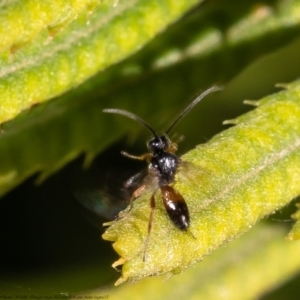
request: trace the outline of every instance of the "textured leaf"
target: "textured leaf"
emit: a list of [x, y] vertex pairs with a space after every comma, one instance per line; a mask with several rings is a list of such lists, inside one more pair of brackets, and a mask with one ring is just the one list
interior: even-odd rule
[[49, 1], [21, 0], [10, 1], [2, 0], [0, 3], [0, 52], [8, 49], [12, 52], [14, 52], [19, 48], [30, 42], [44, 29], [53, 34], [61, 29], [83, 12], [88, 13], [88, 11], [101, 2], [97, 0], [83, 0]]
[[[181, 153], [223, 129], [220, 123], [227, 118], [233, 118], [246, 109], [242, 107], [241, 99], [255, 99], [273, 91], [274, 83], [287, 82], [299, 77], [300, 56], [299, 23], [299, 0], [260, 1], [207, 1], [183, 17], [184, 11], [179, 12], [177, 17], [168, 22], [149, 37], [144, 39], [145, 43], [128, 50], [125, 43], [118, 43], [127, 31], [127, 21], [137, 20], [137, 28], [145, 19], [133, 19], [134, 11], [150, 6], [155, 2], [142, 0], [125, 11], [120, 9], [132, 1], [97, 1], [95, 8], [83, 7], [87, 1], [83, 1], [77, 17], [73, 18], [76, 9], [70, 8], [72, 17], [64, 23], [64, 12], [57, 11], [58, 26], [48, 28], [47, 20], [40, 14], [42, 25], [32, 31], [28, 23], [25, 29], [29, 35], [26, 43], [22, 45], [17, 41], [1, 54], [0, 70], [8, 71], [10, 65], [19, 68], [0, 79], [1, 103], [9, 115], [15, 115], [23, 109], [30, 108], [13, 120], [2, 125], [0, 135], [0, 195], [39, 171], [40, 179], [44, 179], [82, 153], [86, 153], [88, 162], [96, 154], [125, 134], [130, 132], [130, 141], [122, 146], [122, 150], [129, 150], [131, 141], [137, 137], [138, 126], [117, 116], [105, 116], [100, 112], [107, 107], [116, 107], [129, 110], [144, 118], [157, 129], [172, 117], [202, 89], [222, 81], [226, 89], [216, 97], [205, 101], [182, 122], [174, 131], [186, 135], [185, 142], [179, 145]], [[97, 259], [84, 268], [80, 259], [68, 266], [66, 265], [75, 250], [69, 248], [65, 258], [63, 249], [54, 249], [63, 262], [64, 268], [57, 267], [55, 274], [44, 269], [35, 274], [21, 273], [23, 253], [37, 254], [36, 260], [44, 258], [46, 249], [40, 247], [54, 241], [56, 231], [48, 222], [49, 233], [42, 244], [30, 244], [26, 250], [21, 243], [15, 250], [21, 249], [20, 266], [16, 261], [11, 246], [20, 237], [22, 241], [35, 240], [37, 229], [44, 236], [44, 227], [32, 222], [37, 219], [44, 219], [33, 208], [47, 198], [58, 201], [57, 209], [53, 209], [54, 220], [58, 218], [57, 211], [67, 199], [51, 197], [52, 192], [35, 197], [40, 201], [30, 202], [55, 176], [40, 187], [31, 189], [33, 194], [23, 193], [25, 185], [1, 199], [1, 210], [3, 215], [11, 215], [6, 210], [7, 202], [12, 203], [11, 219], [20, 222], [15, 232], [6, 224], [1, 227], [6, 236], [2, 249], [17, 268], [11, 272], [21, 280], [11, 280], [11, 287], [4, 283], [5, 288], [13, 290], [13, 294], [35, 294], [35, 287], [44, 295], [72, 291], [108, 283], [113, 275], [108, 272], [109, 253], [99, 251], [99, 256], [108, 260], [102, 265]], [[89, 28], [86, 23], [94, 18], [110, 15], [116, 2], [119, 14], [114, 36], [109, 30], [89, 36], [92, 46], [86, 41], [69, 49], [56, 52], [55, 57], [42, 60], [40, 67], [27, 65], [57, 47], [64, 39], [76, 37], [76, 32], [84, 36]], [[286, 259], [290, 252], [283, 246], [280, 260], [271, 261], [273, 252], [259, 261], [268, 261], [276, 268], [278, 261], [278, 270], [282, 270], [281, 278], [268, 285], [271, 290], [289, 278], [291, 267], [298, 268], [296, 261]], [[97, 76], [58, 99], [32, 107], [30, 103], [40, 103], [75, 86], [93, 73], [98, 67], [101, 71]], [[103, 38], [105, 48], [102, 55], [93, 52], [96, 36]], [[274, 269], [264, 278], [257, 265], [249, 280], [256, 280], [261, 274], [264, 282], [271, 282], [267, 276], [275, 275]], [[63, 239], [68, 244], [73, 233], [82, 245], [86, 245], [80, 236], [81, 230], [71, 226], [70, 235]], [[144, 12], [151, 18], [150, 25], [156, 26], [158, 12], [152, 7]], [[175, 284], [185, 296], [190, 279], [183, 283], [179, 280]], [[211, 173], [203, 169], [201, 180], [211, 180]], [[146, 198], [144, 225], [147, 226], [149, 206]], [[1, 4], [26, 3], [30, 1], [1, 1]], [[179, 20], [155, 38], [156, 33], [162, 31], [173, 21]], [[69, 220], [56, 230], [61, 232], [69, 225]], [[55, 1], [55, 5], [67, 6], [69, 2]], [[6, 269], [2, 269], [4, 282], [8, 281]], [[25, 211], [32, 211], [27, 223]], [[51, 220], [52, 214], [46, 208], [41, 213], [47, 212]], [[136, 54], [119, 63], [114, 64], [136, 52]], [[65, 186], [59, 185], [58, 189], [65, 192]], [[171, 224], [162, 211], [166, 224]], [[157, 5], [171, 5], [160, 1]], [[169, 7], [163, 17], [168, 18]], [[74, 207], [64, 213], [68, 216]], [[28, 266], [32, 267], [32, 260], [28, 260]], [[292, 297], [298, 292], [299, 280], [295, 292]], [[202, 279], [198, 280], [197, 287], [201, 285]], [[81, 47], [87, 51], [75, 51]], [[173, 5], [184, 3], [177, 0]], [[76, 53], [84, 54], [77, 59]], [[235, 277], [228, 284], [236, 282]], [[139, 48], [150, 42], [144, 49]], [[281, 139], [279, 129], [277, 139]], [[139, 135], [140, 140], [144, 142], [144, 138]], [[49, 7], [49, 16], [53, 13]], [[144, 235], [147, 229], [142, 227]], [[43, 7], [48, 4], [43, 0]], [[30, 19], [37, 27], [37, 22]]]
[[[298, 209], [297, 212], [292, 215], [292, 218], [296, 220], [296, 223], [294, 224], [292, 229], [289, 234], [287, 238], [290, 240], [296, 240], [300, 239], [300, 210]], [[300, 205], [298, 203], [297, 206], [299, 208]]]
[[[120, 129], [119, 124], [113, 124], [102, 116], [102, 108], [109, 106], [122, 107], [142, 115], [146, 112], [150, 120], [166, 119], [161, 117], [178, 111], [182, 102], [199, 92], [199, 88], [209, 85], [221, 78], [225, 81], [229, 80], [257, 56], [280, 47], [297, 36], [297, 15], [293, 13], [298, 8], [298, 1], [285, 2], [276, 9], [272, 7], [261, 7], [257, 10], [249, 10], [253, 4], [243, 3], [245, 30], [237, 29], [242, 25], [236, 21], [240, 11], [236, 12], [231, 5], [223, 3], [212, 3], [212, 7], [201, 7], [153, 41], [144, 51], [104, 72], [64, 96], [59, 100], [30, 109], [14, 121], [6, 124], [2, 127], [3, 131], [0, 137], [0, 157], [2, 157], [0, 171], [0, 195], [37, 172], [42, 171], [41, 178], [45, 178], [60, 168], [81, 153], [86, 152], [88, 162], [98, 152], [123, 134], [130, 128], [134, 132], [137, 128], [126, 124]], [[4, 90], [1, 97], [2, 105], [0, 109], [18, 110], [23, 106], [21, 98], [29, 100], [27, 92], [39, 93], [45, 86], [48, 94], [56, 91], [53, 80], [60, 86], [69, 80], [81, 75], [70, 51], [57, 51], [57, 56], [68, 54], [54, 70], [63, 76], [53, 76], [45, 66], [46, 77], [37, 69], [32, 73], [35, 79], [29, 84], [30, 91], [24, 87], [22, 76], [31, 70], [21, 65], [19, 70], [4, 78], [0, 82]], [[223, 25], [211, 25], [211, 20], [219, 20], [220, 11], [228, 17], [226, 25], [233, 42], [226, 47], [222, 38], [221, 29]], [[251, 39], [242, 38], [244, 34], [248, 36], [253, 27], [253, 20], [260, 10], [270, 12], [258, 19]], [[82, 23], [78, 20], [63, 31], [55, 39], [67, 37], [72, 25], [78, 29]], [[297, 64], [297, 56], [287, 55], [293, 62], [283, 64], [291, 73]], [[216, 109], [212, 104], [212, 108], [202, 115], [203, 126], [208, 117], [214, 118]], [[205, 135], [221, 129], [214, 120], [208, 128]], [[92, 44], [94, 40], [86, 40], [86, 45], [76, 45], [75, 49]], [[107, 131], [106, 123], [115, 126], [115, 130]], [[275, 33], [271, 24], [277, 24], [279, 30]], [[89, 62], [94, 53], [89, 55], [82, 66]], [[90, 28], [84, 21], [82, 32]], [[22, 50], [30, 54], [31, 44], [29, 48]], [[69, 62], [75, 63], [72, 68], [67, 67]], [[23, 83], [13, 80], [14, 76], [20, 79]], [[253, 52], [244, 51], [245, 48], [252, 48]], [[37, 40], [37, 51], [42, 51]], [[103, 63], [112, 63], [107, 59], [103, 59]], [[107, 13], [95, 10], [94, 14]], [[21, 52], [17, 52], [18, 58], [22, 59]], [[96, 57], [92, 66], [99, 62]], [[15, 106], [13, 99], [19, 97]], [[281, 65], [281, 75], [285, 72]], [[193, 137], [199, 138], [200, 132]], [[47, 66], [53, 68], [52, 62]], [[189, 129], [187, 133], [194, 132]], [[118, 48], [118, 54], [122, 49]], [[36, 54], [33, 50], [32, 55]], [[238, 56], [239, 60], [234, 59]]]
[[186, 232], [182, 232], [173, 226], [163, 210], [159, 194], [157, 198], [157, 206], [150, 243], [146, 250], [146, 263], [142, 259], [149, 215], [149, 193], [135, 201], [133, 210], [123, 218], [113, 223], [102, 237], [114, 242], [113, 247], [121, 257], [114, 265], [124, 264], [122, 268], [122, 277], [118, 280], [117, 284], [127, 281], [136, 281], [144, 277], [167, 273], [172, 274], [179, 273], [225, 243], [231, 240], [249, 229], [261, 218], [272, 213], [286, 204], [300, 193], [299, 181], [300, 177], [300, 125], [298, 121], [300, 117], [300, 81], [288, 86], [288, 90], [265, 98], [258, 102], [258, 108], [236, 119], [237, 125], [219, 134], [206, 144], [201, 145], [185, 154], [182, 159], [194, 165], [193, 169], [188, 171], [187, 175], [179, 173], [174, 187], [180, 191], [188, 203], [191, 213], [191, 231], [196, 239]]
[[292, 277], [299, 270], [300, 260], [299, 254], [300, 246], [299, 242], [292, 243], [285, 240], [284, 236], [286, 232], [281, 226], [267, 225], [258, 225], [247, 233], [227, 246], [220, 249], [211, 256], [206, 258], [193, 268], [191, 268], [180, 274], [167, 279], [161, 277], [157, 278], [150, 278], [142, 281], [135, 285], [125, 285], [117, 289], [108, 291], [92, 291], [87, 294], [94, 297], [101, 295], [108, 294], [112, 297], [118, 298], [145, 299], [180, 299], [184, 298], [193, 299], [206, 299], [210, 300], [225, 299], [261, 299], [262, 296], [275, 286], [282, 284], [282, 278]]
[[[58, 95], [76, 86], [97, 72], [135, 52], [169, 24], [174, 21], [199, 1], [195, 0], [162, 2], [157, 0], [148, 1], [136, 0], [120, 1], [117, 6], [113, 6], [114, 1], [104, 1], [99, 4], [89, 16], [85, 10], [72, 22], [52, 38], [50, 40], [48, 32], [44, 31], [27, 47], [23, 48], [11, 57], [5, 58], [0, 61], [0, 123], [11, 119], [24, 109]], [[25, 7], [21, 4], [12, 11], [13, 22], [17, 22], [19, 10], [23, 13]], [[37, 1], [28, 1], [33, 6], [29, 12], [34, 15], [39, 6]], [[2, 20], [9, 20], [9, 13], [6, 9], [3, 13]], [[28, 14], [21, 18], [21, 22], [30, 22]], [[33, 27], [39, 19], [37, 15], [34, 22]], [[77, 10], [74, 2], [73, 13]], [[57, 1], [61, 6], [63, 1]], [[48, 13], [47, 6], [43, 8]], [[43, 22], [39, 26], [46, 26]], [[11, 44], [8, 40], [6, 44]], [[42, 29], [38, 27], [37, 31]], [[55, 9], [54, 5], [51, 10]]]

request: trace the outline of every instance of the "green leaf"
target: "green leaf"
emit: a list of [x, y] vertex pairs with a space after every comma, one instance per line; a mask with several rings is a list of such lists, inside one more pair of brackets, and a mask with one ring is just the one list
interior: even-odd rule
[[163, 274], [176, 274], [184, 270], [229, 241], [242, 234], [254, 225], [259, 219], [272, 213], [284, 206], [295, 197], [300, 194], [299, 180], [300, 176], [300, 125], [298, 121], [300, 117], [300, 80], [287, 86], [288, 90], [267, 97], [258, 102], [258, 108], [236, 119], [237, 125], [217, 135], [207, 143], [199, 146], [182, 156], [183, 160], [193, 165], [185, 175], [183, 171], [178, 172], [177, 180], [173, 187], [181, 193], [188, 203], [191, 214], [191, 223], [190, 230], [196, 239], [186, 232], [179, 231], [169, 220], [164, 210], [158, 192], [157, 197], [154, 223], [149, 244], [146, 250], [146, 261], [143, 261], [143, 255], [149, 215], [149, 193], [136, 200], [133, 209], [121, 219], [112, 223], [103, 236], [104, 239], [114, 241], [113, 247], [121, 257], [113, 266], [123, 265], [122, 276], [116, 284], [126, 281], [134, 282], [144, 277]]
[[[287, 237], [288, 239], [293, 241], [295, 240], [299, 240], [300, 238], [300, 210], [298, 209], [296, 213], [294, 213], [291, 217], [296, 220], [296, 222], [293, 226], [292, 230], [290, 232]], [[299, 208], [300, 207], [299, 203], [295, 205]]]
[[[275, 83], [292, 81], [299, 76], [300, 29], [299, 24], [299, 0], [258, 2], [253, 0], [244, 2], [232, 1], [208, 1], [185, 14], [194, 4], [186, 1], [141, 1], [131, 2], [119, 0], [116, 9], [113, 1], [95, 1], [95, 7], [90, 9], [86, 1], [78, 11], [78, 17], [74, 19], [75, 6], [70, 9], [72, 17], [64, 23], [64, 11], [57, 11], [57, 27], [48, 29], [48, 21], [43, 20], [40, 27], [32, 31], [24, 18], [25, 28], [31, 34], [24, 44], [17, 43], [1, 54], [0, 70], [5, 76], [0, 78], [1, 101], [0, 106], [1, 122], [19, 114], [16, 118], [2, 125], [0, 136], [0, 194], [2, 195], [32, 175], [39, 173], [39, 182], [60, 169], [81, 154], [86, 154], [86, 162], [90, 162], [94, 156], [129, 132], [129, 141], [122, 146], [122, 150], [129, 150], [139, 130], [137, 125], [116, 116], [103, 116], [102, 108], [115, 107], [129, 110], [146, 119], [156, 129], [162, 128], [162, 124], [173, 116], [202, 90], [219, 82], [226, 87], [224, 92], [202, 103], [176, 128], [176, 132], [185, 134], [186, 140], [180, 147], [181, 153], [223, 129], [221, 124], [224, 119], [231, 119], [245, 111], [241, 104], [243, 99], [255, 99], [272, 92]], [[36, 276], [32, 279], [41, 289], [62, 292], [67, 281], [69, 291], [82, 289], [83, 284], [80, 277], [82, 266], [78, 264], [57, 284], [52, 273], [42, 270], [44, 277]], [[115, 12], [119, 14], [103, 27], [89, 36], [89, 24], [96, 24]], [[16, 205], [14, 209], [23, 211], [32, 195], [25, 194], [18, 197], [24, 206]], [[70, 49], [59, 48], [76, 35], [82, 36], [82, 43], [68, 44]], [[16, 191], [1, 200], [1, 204], [15, 203]], [[2, 227], [10, 241], [17, 239], [6, 224]], [[111, 278], [101, 264], [101, 277], [106, 284]], [[200, 182], [212, 179], [210, 171], [203, 170]], [[48, 103], [40, 103], [54, 96], [66, 92], [66, 94]], [[141, 229], [145, 235], [148, 218], [147, 212]], [[76, 282], [71, 289], [72, 280], [69, 273], [76, 274]], [[283, 272], [279, 281], [284, 282], [290, 276]], [[98, 269], [100, 263], [93, 261], [86, 272], [95, 265]], [[35, 231], [30, 228], [27, 232], [33, 240]], [[169, 227], [170, 222], [161, 210], [162, 217]], [[46, 237], [50, 240], [55, 237], [54, 230]], [[52, 15], [51, 4], [44, 3]], [[28, 252], [33, 253], [38, 250], [33, 246]], [[79, 232], [73, 227], [69, 235]], [[107, 255], [99, 251], [99, 256], [105, 256], [108, 264]], [[150, 210], [146, 198], [145, 211]], [[59, 190], [65, 190], [65, 185], [59, 185]], [[141, 236], [138, 245], [144, 245]], [[94, 78], [84, 81], [97, 72]], [[23, 239], [28, 241], [28, 235], [24, 234]], [[38, 27], [38, 17], [33, 24]], [[60, 208], [65, 198], [58, 202]], [[26, 221], [19, 226], [28, 226]], [[177, 5], [185, 7], [171, 9]], [[139, 152], [135, 147], [131, 153]], [[9, 5], [18, 2], [10, 0]], [[56, 55], [46, 57], [50, 52]], [[29, 278], [27, 271], [23, 278]], [[44, 229], [35, 224], [34, 228]], [[67, 5], [61, 1], [60, 7]], [[279, 129], [277, 139], [281, 139]], [[258, 275], [251, 273], [254, 279]]]
[[[237, 19], [240, 13], [231, 6], [222, 2], [199, 8], [157, 38], [143, 51], [101, 73], [53, 102], [29, 109], [13, 121], [5, 124], [0, 139], [0, 155], [3, 159], [0, 169], [0, 194], [2, 194], [37, 172], [42, 172], [40, 179], [45, 178], [82, 153], [87, 153], [87, 161], [91, 161], [95, 154], [117, 139], [129, 129], [136, 132], [136, 126], [125, 125], [113, 124], [102, 115], [102, 108], [109, 106], [118, 106], [142, 115], [146, 112], [152, 120], [164, 120], [162, 116], [177, 112], [183, 100], [190, 98], [198, 92], [200, 87], [210, 85], [220, 79], [227, 82], [259, 54], [262, 55], [279, 47], [295, 38], [300, 30], [296, 27], [297, 15], [293, 13], [299, 5], [297, 0], [279, 5], [277, 9], [270, 7], [260, 7], [259, 10], [249, 11], [249, 4], [243, 4], [244, 30], [237, 30], [242, 25]], [[56, 85], [60, 86], [82, 75], [86, 69], [93, 68], [99, 62], [97, 50], [89, 48], [103, 38], [105, 26], [92, 36], [96, 39], [85, 39], [85, 43], [72, 45], [71, 49], [55, 52], [53, 59], [61, 62], [56, 65], [51, 59], [39, 60], [37, 53], [45, 54], [48, 46], [52, 47], [72, 34], [77, 37], [78, 30], [89, 30], [91, 25], [81, 24], [80, 17], [60, 32], [50, 44], [42, 47], [39, 40], [36, 41], [36, 50], [33, 43], [23, 49], [24, 54], [33, 55], [34, 61], [40, 61], [42, 65], [26, 67], [20, 63], [19, 69], [1, 79], [0, 88], [3, 87], [0, 109], [9, 113], [19, 111], [32, 98], [27, 92], [36, 94], [45, 88], [48, 94], [55, 93]], [[105, 15], [116, 11], [111, 5], [101, 6], [93, 13], [95, 25], [101, 18], [96, 14]], [[74, 51], [88, 53], [88, 60], [84, 61], [80, 71], [71, 50], [74, 45]], [[221, 28], [227, 25], [232, 42], [225, 47]], [[115, 55], [126, 55], [130, 52], [123, 51], [114, 39], [111, 43], [113, 49], [117, 49]], [[258, 19], [255, 24], [260, 30], [252, 24], [258, 12], [268, 8], [270, 13]], [[35, 79], [29, 82], [29, 90], [23, 85], [27, 72], [32, 72]], [[201, 116], [205, 123], [209, 115], [214, 116], [217, 109], [213, 106]], [[116, 61], [111, 58], [111, 51], [107, 50], [108, 57], [101, 59], [106, 66]], [[217, 24], [220, 12], [228, 16], [227, 24]], [[208, 129], [212, 133], [222, 129], [214, 121]], [[128, 21], [128, 16], [124, 16], [124, 24], [120, 23], [114, 29], [122, 31]], [[285, 63], [290, 75], [297, 63]], [[183, 5], [177, 1], [169, 5], [175, 5], [176, 11]], [[108, 135], [106, 122], [110, 122], [111, 130]], [[253, 30], [252, 40], [243, 36], [248, 35]], [[245, 48], [251, 48], [254, 52], [244, 52]], [[117, 21], [112, 18], [109, 28]], [[22, 59], [22, 51], [15, 55]], [[125, 8], [119, 2], [117, 9]], [[279, 30], [274, 33], [274, 23]], [[53, 67], [61, 76], [52, 72]], [[90, 35], [81, 33], [80, 37]], [[295, 58], [288, 53], [287, 57]], [[144, 103], [137, 107], [136, 103]], [[141, 0], [141, 5], [147, 5]], [[137, 10], [138, 13], [146, 12]], [[216, 24], [211, 24], [214, 19]], [[296, 67], [295, 74], [299, 71]], [[39, 98], [34, 96], [35, 101]]]
[[29, 43], [33, 41], [42, 30], [49, 30], [49, 33], [56, 33], [77, 17], [80, 14], [84, 12], [87, 13], [100, 2], [96, 0], [89, 0], [45, 1], [37, 2], [33, 0], [24, 0], [22, 1], [2, 1], [0, 4], [0, 53], [6, 50], [13, 52]]
[[[49, 31], [41, 29], [51, 20], [43, 20], [39, 16], [63, 7], [66, 11], [68, 6], [61, 1], [57, 1], [57, 6], [50, 4], [41, 7], [36, 1], [28, 1], [29, 11], [25, 7], [23, 2], [12, 6], [7, 6], [0, 17], [0, 25], [1, 19], [10, 23], [3, 28], [18, 27], [19, 13], [21, 12], [20, 22], [28, 24], [33, 19], [34, 32], [27, 30], [20, 32], [16, 29], [12, 31], [14, 37], [17, 30], [22, 36], [29, 34], [24, 39], [32, 40], [29, 46], [21, 49], [11, 57], [4, 57], [0, 63], [0, 124], [14, 117], [21, 111], [35, 104], [45, 101], [62, 93], [76, 86], [97, 72], [117, 62], [140, 49], [147, 42], [199, 1], [195, 0], [162, 2], [157, 0], [147, 1], [137, 0], [121, 1], [115, 7], [112, 1], [100, 2], [91, 15], [87, 14], [86, 7], [94, 1], [81, 4], [82, 10], [74, 2], [69, 14], [74, 15], [80, 12], [78, 17], [52, 38], [49, 38]], [[6, 41], [5, 43], [8, 47], [14, 41]], [[42, 32], [34, 38], [38, 31]], [[47, 6], [51, 6], [50, 11]]]
[[300, 242], [293, 243], [287, 242], [284, 238], [286, 231], [280, 226], [260, 224], [242, 236], [225, 247], [220, 248], [212, 255], [207, 257], [193, 268], [186, 270], [178, 276], [173, 276], [167, 279], [163, 277], [146, 279], [134, 285], [125, 285], [113, 290], [103, 290], [99, 291], [95, 290], [87, 294], [93, 297], [108, 294], [112, 297], [116, 298], [151, 299], [182, 299], [182, 297], [190, 299], [256, 299], [260, 298], [274, 287], [282, 284], [282, 278], [289, 278], [295, 275], [300, 265], [299, 249], [300, 251]]

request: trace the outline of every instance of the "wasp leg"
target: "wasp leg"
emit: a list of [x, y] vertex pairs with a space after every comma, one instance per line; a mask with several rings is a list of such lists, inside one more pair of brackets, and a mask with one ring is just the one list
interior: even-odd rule
[[124, 151], [121, 151], [121, 154], [126, 157], [137, 160], [147, 160], [147, 161], [153, 156], [149, 153], [148, 153], [138, 156], [132, 155]]
[[146, 186], [147, 185], [143, 185], [141, 186], [136, 190], [134, 192], [130, 199], [129, 210], [130, 211], [133, 207], [133, 202], [139, 197], [140, 197], [144, 190], [145, 190]]
[[178, 147], [177, 143], [173, 143], [173, 141], [170, 146], [167, 150], [167, 151], [171, 153], [175, 153], [178, 149]]
[[148, 225], [148, 231], [146, 239], [144, 245], [143, 258], [144, 263], [146, 259], [146, 253], [148, 246], [150, 238], [150, 236], [152, 229], [153, 220], [155, 209], [155, 196], [157, 189], [151, 196], [150, 200], [150, 204], [151, 210]]
[[142, 185], [137, 189], [135, 190], [130, 199], [129, 206], [129, 208], [119, 213], [118, 217], [115, 219], [118, 220], [125, 217], [131, 210], [133, 207], [133, 202], [142, 194], [146, 187], [146, 185]]

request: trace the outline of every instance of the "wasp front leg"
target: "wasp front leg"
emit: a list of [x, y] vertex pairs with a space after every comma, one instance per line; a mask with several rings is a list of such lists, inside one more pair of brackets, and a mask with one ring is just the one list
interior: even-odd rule
[[152, 154], [151, 153], [147, 153], [139, 156], [132, 155], [124, 151], [121, 151], [121, 154], [126, 157], [137, 160], [141, 160], [141, 161], [143, 160], [150, 161], [152, 157]]

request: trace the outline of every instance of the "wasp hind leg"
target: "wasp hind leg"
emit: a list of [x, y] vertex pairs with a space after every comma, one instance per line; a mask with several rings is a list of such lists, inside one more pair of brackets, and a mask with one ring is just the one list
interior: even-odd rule
[[157, 189], [151, 196], [150, 200], [150, 204], [151, 210], [149, 219], [148, 224], [148, 229], [147, 236], [144, 243], [143, 260], [145, 263], [146, 259], [146, 252], [149, 244], [150, 236], [152, 229], [153, 220], [155, 209], [155, 195], [157, 191]]

